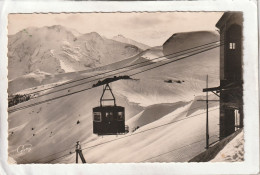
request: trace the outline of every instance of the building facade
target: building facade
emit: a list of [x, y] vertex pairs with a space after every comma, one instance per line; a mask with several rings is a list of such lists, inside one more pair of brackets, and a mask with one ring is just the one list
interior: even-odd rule
[[224, 138], [236, 131], [238, 129], [243, 127], [243, 71], [242, 67], [243, 53], [243, 39], [242, 35], [243, 25], [243, 12], [225, 12], [215, 26], [219, 29], [220, 35], [220, 40], [221, 44], [220, 51], [220, 85], [218, 91], [220, 94], [220, 139]]

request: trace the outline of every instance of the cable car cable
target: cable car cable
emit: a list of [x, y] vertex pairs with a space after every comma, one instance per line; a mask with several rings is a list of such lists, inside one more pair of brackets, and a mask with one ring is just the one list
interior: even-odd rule
[[[154, 67], [141, 71], [137, 73], [131, 74], [131, 76], [139, 74], [153, 69], [156, 68], [169, 64], [173, 62], [175, 62], [191, 56], [198, 55], [196, 54], [203, 53], [201, 52], [197, 53], [195, 53], [188, 56], [182, 57], [184, 58], [179, 58], [175, 60], [167, 62], [168, 63], [164, 63], [160, 65]], [[219, 47], [222, 45], [220, 45], [218, 46], [207, 49], [206, 48], [203, 52]]]
[[[187, 119], [192, 118], [199, 115], [206, 113], [207, 112], [204, 112], [188, 117], [175, 121], [164, 124], [145, 130], [129, 135], [119, 138], [115, 139], [105, 142], [91, 146], [84, 148], [81, 149], [83, 150], [93, 148], [98, 146], [106, 144], [112, 142], [123, 139], [124, 138], [132, 136], [143, 133], [147, 131], [149, 131], [153, 129], [157, 129], [157, 128], [165, 126], [171, 124], [176, 123], [180, 121], [186, 120]], [[61, 158], [67, 156], [71, 155], [71, 154], [76, 152], [71, 152], [73, 153], [66, 154], [57, 158], [51, 160], [45, 163], [49, 163], [53, 161]], [[217, 109], [209, 110], [209, 112], [219, 109], [220, 108], [215, 108]]]
[[[84, 148], [81, 149], [83, 150], [88, 149], [94, 147], [102, 145], [108, 143], [122, 139], [128, 137], [140, 134], [148, 131], [162, 127], [168, 125], [178, 122], [191, 118], [198, 116], [198, 115], [206, 113], [207, 112], [204, 112], [188, 117], [175, 121], [164, 124], [151, 128], [135, 133], [134, 133], [130, 135], [125, 136], [120, 138], [115, 139], [105, 142], [91, 146]], [[215, 108], [217, 109], [209, 110], [209, 112], [219, 109], [220, 108]]]
[[[69, 147], [60, 151], [46, 156], [38, 159], [34, 160], [34, 162], [37, 162], [44, 159], [48, 157], [50, 157], [57, 154], [64, 152], [68, 150], [75, 149], [75, 146], [72, 147], [72, 146]], [[72, 126], [71, 130], [72, 129], [76, 126]]]
[[[71, 93], [67, 94], [53, 98], [46, 100], [35, 103], [34, 103], [30, 105], [25, 106], [11, 110], [7, 111], [10, 113], [18, 111], [24, 109], [34, 106], [44, 103], [55, 100], [61, 98], [71, 95], [82, 92], [88, 90], [93, 89], [93, 87], [88, 88], [84, 89]], [[185, 56], [181, 58], [171, 61], [168, 62], [160, 65], [156, 66], [155, 67], [144, 70], [137, 73], [132, 74], [131, 76], [142, 73], [146, 71], [152, 70], [152, 69], [163, 66], [164, 65], [170, 64], [170, 63], [174, 62], [190, 57], [207, 51], [215, 48], [220, 47], [220, 44], [219, 46], [211, 47], [213, 48], [206, 49], [197, 53], [194, 53], [190, 55]]]
[[[97, 74], [92, 76], [80, 79], [67, 82], [63, 83], [64, 84], [57, 85], [53, 87], [48, 88], [33, 92], [26, 94], [28, 95], [33, 94], [44, 91], [57, 87], [58, 87], [68, 84], [83, 80], [94, 77], [100, 75], [107, 73], [108, 73], [118, 70], [125, 68], [134, 66], [140, 64], [147, 62], [148, 62], [158, 59], [169, 56], [175, 54], [190, 50], [205, 46], [210, 44], [219, 43], [217, 42], [222, 42], [221, 39], [220, 41], [216, 41], [208, 43], [198, 46], [191, 48], [181, 51], [180, 51], [166, 55], [151, 59], [152, 60], [143, 61], [145, 62], [138, 63], [131, 65], [126, 66], [113, 70], [108, 71], [104, 73]], [[113, 64], [112, 62], [111, 64]], [[106, 64], [105, 66], [107, 66]]]
[[[177, 113], [171, 116], [175, 116], [184, 112], [189, 112], [195, 109], [197, 109], [206, 105], [202, 105], [197, 107], [184, 111], [183, 111], [179, 113]], [[86, 144], [91, 142], [85, 142], [87, 143], [82, 142], [81, 145], [85, 145]], [[187, 118], [179, 119], [181, 120], [179, 121], [184, 120], [192, 117], [188, 117]], [[217, 102], [210, 102], [212, 104]], [[219, 108], [217, 108], [213, 110], [210, 111], [213, 111], [217, 109]], [[202, 112], [205, 113], [207, 112]], [[177, 122], [180, 120], [176, 121]], [[136, 134], [131, 134], [134, 135]], [[200, 114], [202, 114], [201, 112]], [[161, 125], [160, 126], [161, 128]]]
[[63, 156], [58, 157], [47, 162], [44, 163], [49, 163], [55, 160], [57, 160], [64, 157], [68, 156], [74, 153], [76, 153], [74, 152], [76, 151], [72, 152], [68, 154], [63, 155]]
[[[68, 150], [70, 150], [74, 148], [74, 147], [75, 146], [64, 149], [61, 151], [54, 153], [38, 159], [34, 160], [34, 162], [39, 162], [37, 161], [42, 160], [48, 157], [50, 157], [56, 154], [58, 154], [64, 152]], [[171, 116], [175, 116], [180, 114], [184, 112], [189, 112], [191, 111], [199, 108], [204, 106], [206, 105], [200, 105], [200, 106], [192, 108], [191, 109], [180, 112], [173, 115]], [[93, 141], [89, 141], [84, 143], [83, 141], [81, 144], [81, 146], [91, 142]], [[209, 104], [212, 104], [217, 102], [209, 102]], [[192, 102], [195, 100], [190, 101]]]
[[[163, 153], [153, 157], [137, 162], [139, 163], [144, 162], [148, 160], [156, 158], [166, 154], [168, 154], [172, 152], [176, 151], [183, 148], [188, 147], [192, 145], [200, 142], [205, 141], [205, 139], [198, 141], [190, 143], [190, 144], [182, 146], [183, 147], [176, 148], [167, 152]], [[211, 138], [219, 135], [214, 135], [209, 138]]]
[[68, 150], [70, 150], [74, 148], [75, 150], [75, 146], [72, 147], [64, 149], [63, 150], [49, 155], [35, 160], [33, 161], [36, 163], [41, 160], [45, 159], [54, 155], [64, 152]]
[[[69, 87], [67, 87], [67, 88], [56, 91], [50, 93], [44, 94], [40, 96], [39, 97], [51, 94], [55, 92], [57, 92], [67, 89], [81, 85], [94, 81], [98, 80], [97, 78], [96, 80], [92, 80], [88, 82], [83, 83]], [[120, 73], [113, 74], [112, 75], [112, 76], [114, 75], [125, 72], [132, 71], [130, 70], [125, 70], [127, 71], [118, 72]], [[11, 113], [12, 112], [18, 111], [16, 110], [10, 110], [9, 112]], [[51, 100], [47, 100], [43, 101], [43, 103], [50, 101], [53, 101]], [[37, 105], [42, 104], [42, 102], [40, 103], [34, 103]], [[86, 88], [88, 89], [84, 89], [86, 90], [93, 89], [91, 88]], [[64, 97], [67, 95], [63, 96], [65, 95], [61, 96], [60, 97], [60, 98]], [[149, 70], [153, 69], [154, 68], [150, 68]], [[108, 76], [105, 77], [107, 77], [111, 76], [110, 74], [109, 76], [108, 74]], [[24, 109], [22, 108], [16, 108], [19, 109]], [[54, 101], [56, 98], [53, 98]], [[28, 107], [31, 107], [29, 104]], [[145, 72], [143, 71], [139, 73]], [[147, 66], [149, 65], [144, 65]], [[161, 66], [156, 66], [159, 67]], [[136, 74], [131, 74], [134, 75]], [[73, 94], [75, 93], [70, 93]], [[80, 90], [79, 92], [81, 92]], [[32, 99], [34, 99], [33, 97]]]
[[[48, 95], [61, 91], [72, 88], [82, 85], [92, 82], [99, 80], [100, 78], [96, 78], [96, 79], [85, 82], [71, 86], [61, 89], [47, 93], [34, 97], [30, 98], [33, 99], [37, 98]], [[115, 75], [116, 75], [126, 72], [132, 71], [133, 70], [138, 69], [142, 67], [148, 66], [154, 64], [155, 64], [162, 61], [163, 60], [161, 60], [157, 62], [150, 62], [150, 61], [149, 59], [149, 64], [143, 65], [139, 67], [130, 69], [120, 72], [118, 72], [113, 74], [107, 75], [101, 78], [107, 78]], [[180, 55], [168, 58], [163, 59], [165, 60], [172, 59], [175, 57], [178, 57], [184, 55], [182, 54]], [[197, 49], [198, 50], [190, 51], [193, 52], [201, 50], [201, 49]], [[115, 69], [117, 70], [112, 70], [111, 72], [119, 70], [120, 69]], [[84, 79], [88, 79], [91, 77], [88, 77]], [[103, 74], [99, 74], [102, 75], [107, 73], [101, 73]], [[206, 48], [210, 47], [211, 47], [213, 46], [210, 46], [206, 47]], [[186, 54], [190, 53], [188, 52], [189, 53], [184, 53]], [[98, 75], [93, 76], [95, 77]], [[205, 48], [201, 48], [204, 49], [205, 49]]]

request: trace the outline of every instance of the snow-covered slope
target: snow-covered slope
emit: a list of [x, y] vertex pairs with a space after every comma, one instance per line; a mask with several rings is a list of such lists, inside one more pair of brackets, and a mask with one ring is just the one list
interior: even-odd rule
[[[117, 100], [117, 104], [125, 107], [127, 124], [130, 128], [130, 134], [119, 136], [98, 137], [92, 134], [92, 108], [99, 105], [99, 100], [103, 87], [96, 88], [62, 98], [18, 111], [9, 114], [9, 153], [18, 163], [35, 162], [46, 162], [73, 151], [76, 140], [84, 143], [83, 148], [98, 144], [103, 144], [89, 149], [84, 149], [83, 153], [88, 163], [101, 162], [137, 162], [142, 161], [155, 162], [187, 161], [204, 150], [205, 143], [205, 103], [197, 101], [204, 95], [202, 90], [205, 86], [205, 78], [208, 73], [211, 80], [209, 86], [218, 86], [218, 67], [219, 49], [214, 49], [194, 56], [133, 76], [134, 80], [120, 80], [111, 85]], [[82, 71], [52, 75], [42, 74], [43, 79], [38, 80], [47, 84], [32, 88], [38, 90], [52, 86], [48, 82], [54, 85], [64, 81], [93, 77], [81, 82], [95, 81], [40, 97], [17, 105], [10, 109], [14, 109], [46, 100], [92, 87], [92, 85], [98, 81], [94, 79], [103, 79], [103, 75], [95, 75], [124, 66], [142, 62], [151, 63], [151, 59], [158, 55], [162, 55], [169, 52], [175, 52], [175, 47], [168, 48], [165, 45], [161, 47], [151, 48], [136, 55], [109, 65]], [[210, 133], [212, 143], [217, 139], [218, 121], [218, 102], [210, 106]], [[210, 37], [202, 32], [199, 38], [190, 40], [192, 34], [177, 40], [185, 49], [187, 43], [191, 48], [206, 42], [200, 37]], [[76, 41], [80, 47], [84, 38], [97, 37], [96, 41], [100, 43], [104, 42], [104, 46], [117, 41], [105, 41], [93, 33], [84, 35]], [[140, 68], [119, 75], [131, 74], [145, 70], [153, 65], [157, 66], [163, 63], [158, 61], [145, 67], [135, 66]], [[57, 163], [75, 163], [75, 154], [53, 161]], [[62, 88], [77, 85], [79, 81], [41, 93], [50, 93]], [[87, 49], [91, 50], [94, 46], [103, 48], [102, 44], [92, 45]], [[209, 34], [213, 39], [218, 38], [214, 33]], [[118, 140], [105, 144], [102, 143], [118, 138]], [[173, 80], [171, 84], [164, 81], [169, 79]], [[168, 44], [176, 41], [168, 40]], [[20, 89], [20, 91], [28, 92], [28, 90]], [[176, 83], [179, 79], [182, 83]], [[170, 59], [165, 57], [166, 62]], [[79, 119], [80, 123], [76, 124]]]
[[233, 139], [217, 154], [214, 159], [211, 160], [211, 162], [231, 162], [244, 161], [244, 132], [242, 131]]
[[112, 63], [129, 57], [138, 54], [141, 50], [136, 46], [119, 42], [101, 37], [99, 34], [94, 32], [81, 35], [72, 30], [71, 31], [60, 25], [55, 25], [55, 26], [36, 28], [27, 28], [13, 35], [9, 36], [8, 43], [8, 65], [9, 74], [8, 76], [9, 80], [19, 77], [38, 70], [44, 72], [53, 74], [83, 70]]
[[[61, 102], [54, 102], [27, 110], [28, 114], [17, 118], [11, 116], [9, 120], [12, 124], [9, 131], [9, 138], [11, 142], [9, 147], [10, 155], [16, 159], [18, 163], [35, 162], [46, 162], [73, 151], [75, 144], [78, 140], [82, 142], [82, 148], [86, 148], [91, 147], [91, 149], [85, 149], [83, 152], [88, 163], [115, 162], [138, 162], [142, 161], [147, 162], [158, 162], [186, 161], [200, 152], [204, 151], [205, 143], [204, 137], [205, 123], [205, 104], [202, 102], [193, 101], [185, 103], [177, 109], [168, 112], [162, 111], [160, 117], [153, 117], [151, 110], [156, 110], [157, 106], [149, 106], [148, 109], [142, 110], [136, 115], [126, 122], [130, 129], [130, 133], [119, 136], [109, 136], [101, 137], [91, 134], [92, 130], [91, 114], [89, 110], [76, 108], [81, 104], [75, 99], [70, 105], [71, 101]], [[216, 102], [210, 109], [210, 142], [215, 142], [218, 138], [217, 132], [218, 128], [218, 108]], [[54, 163], [75, 163], [75, 154], [51, 162]], [[56, 110], [58, 104], [63, 106], [66, 105], [66, 110], [62, 111]], [[91, 98], [91, 91], [88, 95], [81, 94], [81, 98]], [[193, 103], [199, 103], [199, 108], [191, 108]], [[23, 152], [20, 151], [21, 147], [30, 147]], [[56, 153], [65, 149], [66, 151], [47, 157], [46, 156]], [[85, 105], [88, 109], [91, 105], [86, 101]], [[120, 101], [128, 110], [130, 108]], [[188, 112], [193, 110], [193, 114]], [[80, 124], [76, 124], [79, 119]], [[162, 154], [163, 156], [155, 157]], [[175, 104], [167, 104], [174, 106]]]
[[148, 46], [139, 42], [133, 40], [125, 37], [122, 35], [118, 35], [116, 37], [115, 35], [112, 39], [112, 40], [119, 41], [120, 42], [129, 44], [134, 45], [143, 50], [145, 50], [149, 48], [151, 46]]
[[[189, 158], [203, 151], [205, 146], [204, 133], [203, 134], [204, 128], [205, 114], [203, 109], [199, 109], [192, 115], [185, 116], [187, 109], [188, 111], [190, 103], [177, 110], [168, 114], [157, 120], [155, 120], [139, 128], [133, 132], [123, 136], [108, 136], [101, 138], [90, 138], [91, 142], [87, 143], [89, 140], [86, 141], [83, 147], [84, 148], [83, 153], [88, 163], [100, 163], [123, 162], [184, 162], [189, 160]], [[210, 122], [211, 126], [216, 126], [211, 129], [210, 136], [210, 142], [214, 142], [218, 139], [217, 132], [218, 111], [217, 108], [211, 108], [212, 112], [210, 112]], [[70, 155], [55, 162], [68, 163], [75, 162], [75, 154]], [[149, 115], [143, 116], [137, 116], [140, 118], [149, 119]], [[131, 125], [130, 121], [126, 123]]]

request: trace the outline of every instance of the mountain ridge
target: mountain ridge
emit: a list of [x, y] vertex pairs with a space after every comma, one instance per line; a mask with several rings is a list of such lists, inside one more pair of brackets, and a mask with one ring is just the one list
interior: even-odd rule
[[8, 36], [8, 66], [9, 71], [8, 78], [13, 79], [32, 72], [40, 70], [40, 71], [53, 74], [78, 71], [101, 66], [122, 60], [135, 55], [141, 52], [141, 49], [136, 46], [125, 43], [123, 43], [109, 39], [103, 38], [97, 33], [93, 32], [76, 36], [68, 29], [60, 25], [55, 25], [53, 26], [47, 26], [39, 28], [31, 27], [20, 31], [13, 35]]
[[112, 40], [118, 41], [120, 42], [129, 44], [134, 45], [138, 47], [143, 50], [145, 50], [151, 47], [149, 46], [144, 44], [136, 41], [129, 38], [127, 38], [124, 36], [120, 34], [118, 35], [117, 35], [113, 37], [112, 36]]

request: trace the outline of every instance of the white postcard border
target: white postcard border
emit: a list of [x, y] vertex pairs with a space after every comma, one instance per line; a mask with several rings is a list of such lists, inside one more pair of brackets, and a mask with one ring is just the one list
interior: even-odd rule
[[[245, 1], [220, 0], [222, 1], [128, 1], [123, 2], [87, 1], [81, 1], [77, 2], [67, 1], [11, 1], [0, 1], [0, 8], [1, 15], [0, 24], [0, 36], [1, 40], [0, 47], [0, 117], [0, 144], [0, 158], [1, 162], [0, 167], [0, 174], [26, 174], [24, 175], [33, 174], [102, 174], [111, 174], [115, 175], [130, 174], [136, 174], [140, 175], [145, 174], [215, 174], [256, 174], [259, 170], [259, 114], [258, 73], [258, 46], [257, 13], [257, 5], [255, 1], [243, 0]], [[8, 127], [7, 116], [8, 118], [7, 107], [7, 89], [8, 85], [7, 74], [7, 66], [8, 62], [7, 53], [7, 17], [9, 13], [59, 13], [64, 12], [68, 13], [83, 12], [136, 12], [140, 12], [144, 11], [148, 12], [163, 11], [242, 11], [244, 14], [244, 68], [244, 106], [245, 124], [244, 128], [245, 132], [245, 161], [232, 163], [167, 163], [109, 164], [71, 164], [39, 165], [35, 164], [27, 165], [11, 165], [7, 163], [7, 159], [8, 155], [7, 150], [8, 145], [7, 140], [8, 135], [7, 133]]]

